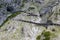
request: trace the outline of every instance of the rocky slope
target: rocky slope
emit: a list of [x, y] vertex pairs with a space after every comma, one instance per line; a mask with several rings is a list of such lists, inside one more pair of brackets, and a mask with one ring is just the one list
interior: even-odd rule
[[[0, 2], [0, 7], [1, 5], [0, 10], [0, 40], [60, 40], [60, 31], [59, 33], [60, 29], [60, 26], [56, 25], [48, 25], [49, 23], [48, 24], [47, 20], [51, 20], [53, 23], [60, 24], [60, 8], [59, 10], [60, 6], [60, 0], [6, 0], [2, 1], [2, 0]], [[37, 25], [40, 23], [46, 23], [47, 21], [47, 25], [42, 25]], [[40, 15], [43, 14], [42, 16]], [[46, 27], [46, 26], [47, 26], [47, 30]]]

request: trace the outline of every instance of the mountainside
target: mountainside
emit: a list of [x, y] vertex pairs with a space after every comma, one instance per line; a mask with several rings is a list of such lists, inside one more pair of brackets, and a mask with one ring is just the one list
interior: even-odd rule
[[0, 3], [0, 40], [60, 40], [60, 0], [1, 0]]

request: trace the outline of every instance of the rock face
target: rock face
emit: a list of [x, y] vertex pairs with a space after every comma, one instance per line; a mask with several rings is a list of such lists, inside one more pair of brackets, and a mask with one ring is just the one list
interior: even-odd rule
[[[59, 20], [60, 14], [59, 15], [60, 11], [59, 13], [60, 4], [60, 0], [1, 0], [0, 3], [0, 7], [1, 5], [0, 10], [0, 40], [60, 40], [60, 34], [59, 30], [60, 32], [60, 27], [58, 26], [53, 25], [49, 25], [47, 24], [54, 23], [60, 24], [60, 18]], [[48, 23], [46, 24], [48, 25], [46, 30], [45, 26], [41, 25], [43, 26], [39, 25], [36, 25], [41, 23], [43, 24], [44, 23]], [[57, 19], [55, 19], [56, 16]], [[40, 16], [41, 15], [43, 16]]]

